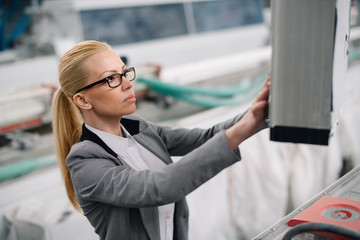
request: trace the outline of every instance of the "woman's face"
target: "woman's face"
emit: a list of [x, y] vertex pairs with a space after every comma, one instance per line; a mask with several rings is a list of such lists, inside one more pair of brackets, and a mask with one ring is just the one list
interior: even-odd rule
[[[122, 77], [122, 82], [120, 86], [114, 88], [110, 88], [107, 82], [101, 83], [86, 90], [82, 93], [86, 96], [87, 101], [91, 104], [93, 113], [98, 117], [103, 118], [109, 117], [110, 118], [120, 118], [124, 115], [130, 114], [134, 112], [136, 108], [135, 102], [136, 102], [135, 94], [133, 88], [133, 83], [129, 81], [126, 77]], [[115, 73], [122, 73], [126, 70], [126, 66], [115, 52], [111, 50], [105, 50], [95, 54], [88, 58], [85, 63], [85, 66], [89, 73], [89, 78], [87, 84], [90, 84], [105, 78]]]

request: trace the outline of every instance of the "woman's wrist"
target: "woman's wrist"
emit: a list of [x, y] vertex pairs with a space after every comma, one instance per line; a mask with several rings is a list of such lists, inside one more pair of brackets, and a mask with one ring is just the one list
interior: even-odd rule
[[226, 136], [229, 144], [232, 149], [235, 150], [246, 138], [244, 134], [242, 132], [243, 127], [240, 125], [242, 125], [239, 121], [239, 123], [226, 130]]

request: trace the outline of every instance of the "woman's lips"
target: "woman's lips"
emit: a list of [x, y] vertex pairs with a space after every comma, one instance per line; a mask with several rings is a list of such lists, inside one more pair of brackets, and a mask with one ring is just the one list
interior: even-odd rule
[[123, 101], [127, 102], [131, 102], [136, 101], [136, 99], [134, 95], [130, 95]]

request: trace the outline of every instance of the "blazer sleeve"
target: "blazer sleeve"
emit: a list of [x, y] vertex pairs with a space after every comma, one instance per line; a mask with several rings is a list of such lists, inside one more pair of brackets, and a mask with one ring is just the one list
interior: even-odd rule
[[[152, 128], [158, 133], [162, 140], [165, 144], [167, 149], [171, 156], [183, 156], [187, 154], [191, 151], [197, 148], [213, 137], [214, 135], [231, 127], [241, 119], [245, 113], [238, 115], [231, 119], [222, 122], [217, 124], [210, 128], [206, 129], [195, 128], [191, 129], [181, 128], [174, 128], [159, 126], [153, 123], [149, 123]], [[265, 123], [257, 130], [259, 131], [269, 126]]]
[[135, 171], [123, 165], [116, 164], [117, 159], [109, 154], [97, 144], [90, 141], [84, 141], [74, 146], [71, 151], [67, 159], [67, 164], [78, 196], [83, 200], [100, 202], [125, 207], [152, 207], [179, 201], [201, 185], [227, 167], [240, 160], [240, 156], [233, 151], [229, 146], [224, 132], [219, 132], [204, 144], [175, 163], [166, 165], [162, 171]]

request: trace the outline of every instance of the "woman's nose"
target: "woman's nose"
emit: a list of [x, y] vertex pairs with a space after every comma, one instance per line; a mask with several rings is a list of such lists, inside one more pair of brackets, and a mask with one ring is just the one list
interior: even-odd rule
[[122, 84], [121, 84], [123, 92], [124, 91], [128, 89], [133, 87], [133, 82], [129, 80], [124, 76], [122, 79]]

